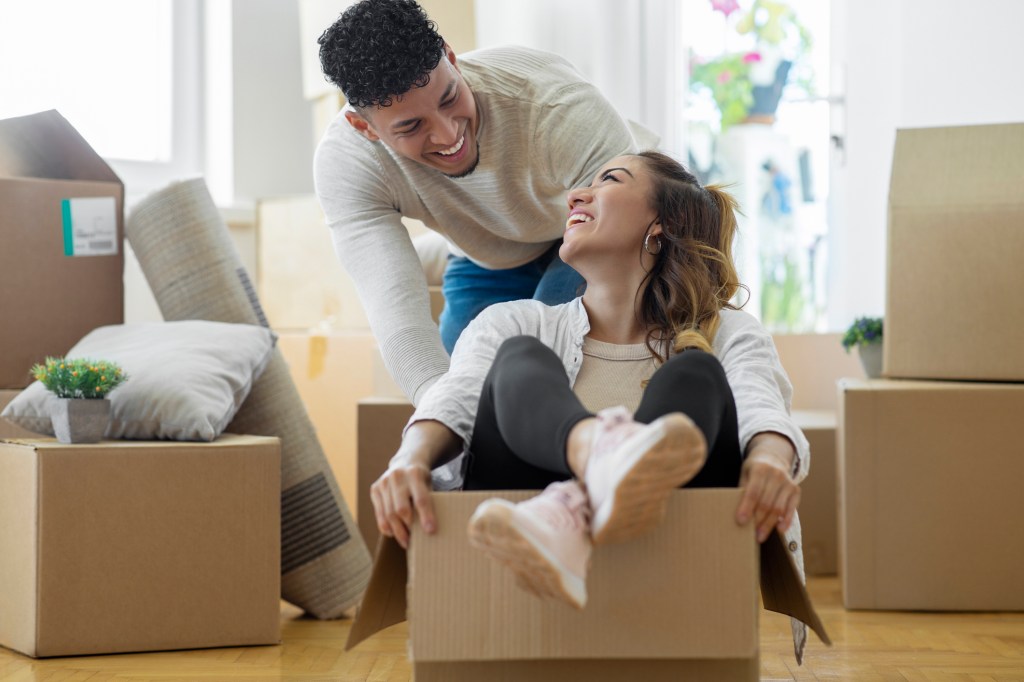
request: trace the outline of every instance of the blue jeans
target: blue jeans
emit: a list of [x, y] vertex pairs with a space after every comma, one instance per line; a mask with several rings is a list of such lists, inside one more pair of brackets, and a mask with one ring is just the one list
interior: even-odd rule
[[439, 327], [443, 344], [450, 355], [463, 330], [482, 310], [494, 303], [532, 298], [550, 305], [565, 303], [582, 294], [585, 284], [582, 277], [558, 257], [559, 241], [534, 261], [512, 269], [488, 270], [463, 257], [449, 256], [442, 283], [445, 306], [441, 314]]

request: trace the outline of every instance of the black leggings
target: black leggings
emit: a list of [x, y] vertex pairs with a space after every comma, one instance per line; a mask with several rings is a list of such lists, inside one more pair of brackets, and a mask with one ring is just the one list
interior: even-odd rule
[[[534, 337], [518, 336], [506, 340], [499, 349], [483, 386], [471, 442], [465, 485], [466, 490], [541, 489], [553, 482], [573, 478], [566, 460], [566, 443], [571, 429], [577, 422], [594, 415], [585, 409], [571, 388], [561, 361], [553, 351]], [[653, 374], [633, 419], [645, 424], [673, 411], [687, 414], [703, 432], [708, 444], [708, 457], [702, 470], [684, 487], [737, 487], [742, 459], [739, 442], [735, 402], [722, 366], [714, 356], [694, 349], [672, 357]]]

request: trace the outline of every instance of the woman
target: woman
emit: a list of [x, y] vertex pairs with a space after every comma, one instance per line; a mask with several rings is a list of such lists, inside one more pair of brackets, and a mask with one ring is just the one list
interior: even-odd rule
[[769, 335], [755, 319], [728, 303], [739, 287], [730, 251], [736, 228], [733, 198], [717, 187], [704, 187], [676, 161], [655, 151], [612, 159], [588, 187], [570, 191], [567, 225], [559, 255], [588, 282], [584, 296], [557, 307], [524, 300], [489, 307], [468, 327], [453, 352], [450, 371], [427, 392], [410, 421], [398, 452], [371, 491], [379, 529], [405, 547], [415, 514], [428, 534], [437, 528], [430, 500], [430, 470], [460, 453], [468, 445], [467, 489], [546, 488], [542, 494], [517, 505], [496, 499], [483, 502], [470, 523], [470, 541], [513, 569], [526, 589], [583, 608], [590, 545], [627, 540], [654, 527], [663, 517], [669, 493], [677, 487], [743, 486], [736, 522], [754, 522], [759, 542], [777, 527], [799, 554], [798, 486], [808, 469], [808, 443], [788, 415], [791, 389]]

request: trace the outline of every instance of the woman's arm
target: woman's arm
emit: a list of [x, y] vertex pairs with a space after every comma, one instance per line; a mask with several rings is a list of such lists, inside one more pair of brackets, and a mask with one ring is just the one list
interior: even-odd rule
[[384, 473], [371, 487], [370, 491], [378, 528], [383, 535], [394, 537], [403, 548], [407, 548], [415, 509], [426, 532], [431, 533], [436, 529], [436, 521], [430, 495], [432, 468], [456, 456], [462, 450], [463, 440], [453, 431], [439, 421], [427, 420], [414, 422], [406, 431], [401, 446]]

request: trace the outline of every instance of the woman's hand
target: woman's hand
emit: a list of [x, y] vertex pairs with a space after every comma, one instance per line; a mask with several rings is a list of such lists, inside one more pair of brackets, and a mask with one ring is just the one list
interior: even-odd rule
[[743, 492], [736, 516], [737, 522], [742, 525], [753, 519], [755, 525], [758, 542], [763, 542], [769, 535], [774, 525], [781, 532], [785, 532], [790, 526], [799, 503], [801, 491], [798, 485], [794, 482], [791, 473], [796, 452], [788, 438], [774, 432], [764, 432], [756, 435], [751, 439], [742, 469], [740, 483]]
[[434, 532], [436, 524], [431, 497], [431, 476], [429, 466], [421, 463], [390, 466], [378, 480], [372, 484], [370, 491], [378, 528], [383, 535], [393, 537], [407, 550], [415, 511], [419, 516], [424, 529], [428, 533]]
[[407, 549], [414, 519], [417, 514], [425, 531], [429, 534], [435, 532], [437, 526], [431, 496], [431, 469], [457, 455], [462, 448], [462, 439], [441, 422], [431, 420], [415, 421], [408, 427], [403, 438], [402, 444], [383, 475], [371, 485], [370, 492], [378, 528], [384, 536], [393, 537], [403, 548]]

